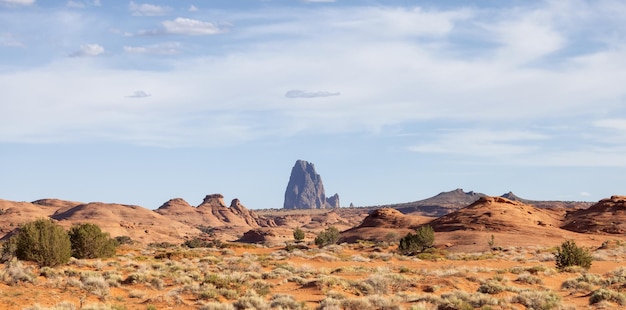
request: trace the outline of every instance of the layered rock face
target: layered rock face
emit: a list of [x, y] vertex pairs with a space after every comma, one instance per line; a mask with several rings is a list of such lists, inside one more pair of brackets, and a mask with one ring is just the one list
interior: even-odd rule
[[284, 209], [316, 209], [337, 208], [340, 206], [338, 193], [329, 198], [326, 197], [324, 187], [320, 175], [316, 173], [315, 169], [313, 164], [302, 160], [297, 160], [291, 172], [291, 175], [285, 192]]

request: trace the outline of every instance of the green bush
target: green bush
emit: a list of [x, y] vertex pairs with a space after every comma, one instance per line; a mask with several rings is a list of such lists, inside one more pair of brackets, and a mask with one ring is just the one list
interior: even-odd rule
[[114, 238], [118, 245], [129, 244], [133, 244], [133, 241], [131, 237], [127, 236], [117, 236]]
[[186, 240], [183, 244], [183, 246], [185, 246], [189, 248], [207, 248], [214, 247], [214, 244], [210, 241], [205, 240], [198, 238], [192, 238], [194, 239]]
[[299, 227], [297, 227], [293, 232], [293, 236], [296, 243], [300, 243], [304, 240], [305, 236], [305, 232]]
[[15, 238], [15, 254], [18, 259], [23, 260], [36, 262], [39, 266], [49, 266], [51, 267], [67, 263], [71, 256], [71, 245], [69, 237], [67, 233], [62, 227], [48, 219], [41, 219], [24, 224], [13, 238]]
[[574, 240], [570, 240], [563, 242], [561, 246], [557, 248], [557, 253], [555, 254], [556, 262], [556, 269], [563, 270], [571, 266], [579, 266], [585, 269], [589, 269], [591, 266], [593, 258], [587, 249], [577, 246]]
[[417, 229], [415, 234], [409, 233], [404, 237], [400, 241], [398, 248], [399, 252], [404, 255], [415, 255], [420, 253], [429, 248], [432, 248], [434, 241], [434, 231], [431, 226], [422, 226]]
[[110, 237], [108, 233], [102, 232], [99, 226], [89, 223], [72, 226], [69, 232], [69, 237], [71, 242], [72, 254], [73, 257], [81, 259], [85, 258], [89, 259], [94, 258], [114, 257], [117, 244], [115, 240]]
[[340, 233], [338, 229], [336, 227], [332, 226], [318, 234], [314, 241], [315, 244], [320, 247], [320, 248], [328, 245], [335, 244], [337, 243], [340, 237]]

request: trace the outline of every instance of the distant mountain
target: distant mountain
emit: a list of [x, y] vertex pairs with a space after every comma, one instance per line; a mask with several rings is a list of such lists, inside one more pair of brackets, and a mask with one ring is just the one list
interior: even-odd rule
[[421, 213], [422, 215], [438, 217], [449, 213], [469, 205], [475, 202], [481, 197], [484, 197], [488, 195], [471, 191], [469, 192], [465, 192], [459, 188], [454, 190], [446, 192], [442, 192], [432, 197], [422, 200], [404, 203], [375, 206], [371, 206], [367, 208], [393, 208], [405, 214], [412, 213]]
[[[462, 189], [458, 188], [454, 190], [446, 192], [442, 192], [432, 197], [422, 200], [404, 203], [382, 205], [376, 206], [371, 206], [365, 207], [370, 209], [385, 208], [393, 208], [405, 214], [414, 213], [420, 213], [421, 215], [439, 217], [460, 209], [470, 205], [477, 201], [483, 197], [488, 197], [488, 195], [472, 191], [466, 192]], [[579, 208], [586, 208], [592, 205], [592, 202], [569, 201], [542, 201], [525, 199], [518, 196], [511, 191], [500, 196], [509, 200], [531, 205], [537, 208], [551, 208], [549, 209], [560, 208], [570, 209]]]

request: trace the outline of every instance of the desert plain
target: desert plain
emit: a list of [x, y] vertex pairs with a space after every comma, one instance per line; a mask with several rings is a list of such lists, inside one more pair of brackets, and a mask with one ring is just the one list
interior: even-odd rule
[[[82, 203], [51, 199], [29, 202], [0, 201], [0, 224], [6, 240], [21, 223], [40, 218], [49, 218], [66, 228], [78, 223], [93, 222], [113, 237], [126, 237], [127, 242], [117, 247], [115, 257], [96, 259], [71, 259], [68, 264], [55, 267], [39, 267], [31, 262], [7, 259], [0, 268], [0, 309], [354, 309], [613, 309], [626, 307], [626, 266], [626, 240], [622, 226], [626, 212], [626, 197], [614, 196], [592, 204], [565, 207], [559, 202], [553, 208], [499, 197], [481, 196], [472, 203], [438, 217], [418, 212], [404, 213], [390, 207], [301, 210], [248, 210], [236, 199], [227, 207], [221, 195], [208, 195], [199, 206], [194, 207], [179, 199], [170, 200], [154, 211], [137, 206], [99, 203]], [[556, 269], [555, 250], [568, 239], [589, 251], [594, 261], [589, 269], [577, 267]], [[416, 255], [404, 255], [398, 251], [398, 240], [425, 224], [435, 230], [434, 247]], [[341, 232], [338, 243], [321, 247], [313, 243], [318, 233], [330, 227], [337, 227]], [[293, 233], [297, 227], [305, 231], [304, 241], [296, 243]], [[200, 245], [190, 246], [192, 240], [203, 241]]]

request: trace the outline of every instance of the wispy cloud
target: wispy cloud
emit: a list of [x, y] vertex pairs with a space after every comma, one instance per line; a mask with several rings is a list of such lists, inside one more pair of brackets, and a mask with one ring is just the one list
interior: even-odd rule
[[319, 91], [314, 91], [294, 90], [290, 90], [286, 92], [285, 97], [290, 98], [311, 98], [322, 97], [339, 96], [340, 94], [339, 92]]
[[162, 29], [157, 29], [145, 31], [140, 31], [137, 35], [144, 36], [167, 35], [181, 35], [192, 36], [215, 35], [224, 32], [224, 30], [214, 23], [208, 22], [187, 18], [178, 17], [178, 19], [162, 21]]
[[86, 45], [81, 45], [80, 49], [74, 53], [70, 54], [70, 57], [94, 57], [102, 54], [105, 52], [105, 48], [98, 44], [84, 44]]
[[129, 5], [129, 9], [133, 16], [163, 16], [168, 14], [168, 13], [173, 10], [169, 7], [162, 6], [145, 3], [141, 4], [138, 4], [133, 1], [131, 1]]
[[[619, 0], [598, 2], [570, 1], [565, 9], [553, 1], [512, 8], [468, 8], [327, 6], [323, 11], [309, 5], [298, 8], [267, 8], [257, 11], [197, 12], [190, 18], [167, 18], [159, 29], [142, 33], [146, 35], [189, 35], [175, 43], [156, 43], [158, 38], [124, 38], [117, 47], [105, 40], [109, 56], [96, 64], [50, 61], [51, 65], [18, 72], [1, 72], [0, 87], [4, 102], [21, 103], [0, 105], [0, 114], [6, 119], [31, 119], [28, 110], [47, 109], [58, 112], [59, 123], [36, 119], [37, 128], [25, 129], [17, 123], [5, 123], [0, 131], [0, 140], [53, 133], [71, 137], [74, 131], [57, 129], [68, 125], [97, 135], [105, 133], [116, 119], [132, 119], [140, 123], [158, 124], [165, 119], [177, 124], [166, 141], [204, 139], [192, 132], [220, 131], [215, 124], [238, 129], [235, 141], [310, 133], [319, 135], [349, 132], [381, 135], [428, 126], [429, 135], [418, 140], [403, 139], [400, 148], [422, 155], [470, 156], [475, 159], [507, 158], [512, 164], [597, 165], [603, 162], [619, 165], [626, 161], [623, 150], [605, 137], [626, 143], [623, 101], [626, 96], [622, 81], [626, 80], [626, 11], [606, 7], [624, 7]], [[159, 95], [150, 98], [150, 110], [137, 111], [144, 105], [129, 105], [123, 94], [128, 94], [128, 84], [141, 89], [159, 89]], [[107, 137], [124, 139], [124, 130], [142, 133], [134, 137], [154, 141], [159, 139], [159, 126], [141, 128], [121, 128]], [[77, 14], [63, 14], [63, 22], [75, 22], [74, 42], [89, 35]], [[115, 26], [130, 32], [153, 25], [154, 19], [133, 18], [133, 23]], [[566, 141], [559, 137], [565, 133], [531, 127], [537, 123], [572, 127]], [[104, 48], [94, 43], [94, 48], [84, 46], [75, 56], [103, 55]], [[195, 36], [222, 34], [222, 19], [237, 25], [236, 31], [213, 38]], [[313, 104], [286, 104], [287, 98], [320, 98]], [[69, 110], [90, 115], [90, 122], [60, 113]], [[41, 92], [30, 92], [22, 85], [40, 85]], [[106, 87], [92, 77], [106, 77]], [[221, 121], [188, 121], [197, 117]], [[78, 84], [87, 94], [75, 94]], [[326, 96], [332, 96], [333, 104], [324, 104]], [[610, 33], [610, 40], [600, 39], [602, 33]], [[67, 86], [59, 80], [72, 81]]]
[[196, 12], [200, 10], [194, 5], [190, 5], [190, 7], [188, 9], [189, 12]]
[[71, 0], [66, 2], [66, 6], [70, 8], [78, 8], [80, 9], [85, 8], [85, 3], [75, 1], [71, 1]]
[[173, 20], [164, 21], [163, 24], [166, 33], [170, 34], [187, 35], [211, 35], [220, 33], [222, 31], [219, 27], [214, 24], [210, 22], [206, 22], [198, 20], [187, 18], [179, 17]]
[[548, 139], [545, 135], [537, 133], [525, 131], [517, 131], [477, 129], [465, 129], [463, 130], [454, 130], [432, 137], [433, 142], [423, 143], [409, 147], [409, 150], [421, 153], [432, 153], [449, 154], [461, 156], [471, 156], [501, 158], [505, 156], [518, 155], [531, 153], [537, 150], [538, 147], [529, 142]]
[[11, 7], [12, 6], [24, 6], [33, 5], [35, 2], [35, 0], [0, 0], [0, 5], [3, 5]]
[[144, 98], [149, 97], [152, 95], [142, 90], [138, 90], [133, 93], [133, 94], [126, 96], [128, 98]]
[[162, 43], [153, 45], [145, 46], [124, 46], [123, 49], [126, 53], [137, 54], [142, 54], [165, 55], [175, 55], [181, 52], [180, 47], [181, 49], [181, 44], [177, 42], [171, 42], [167, 43]]
[[13, 34], [9, 33], [0, 33], [0, 46], [11, 47], [19, 47], [23, 48], [26, 46], [16, 38]]

